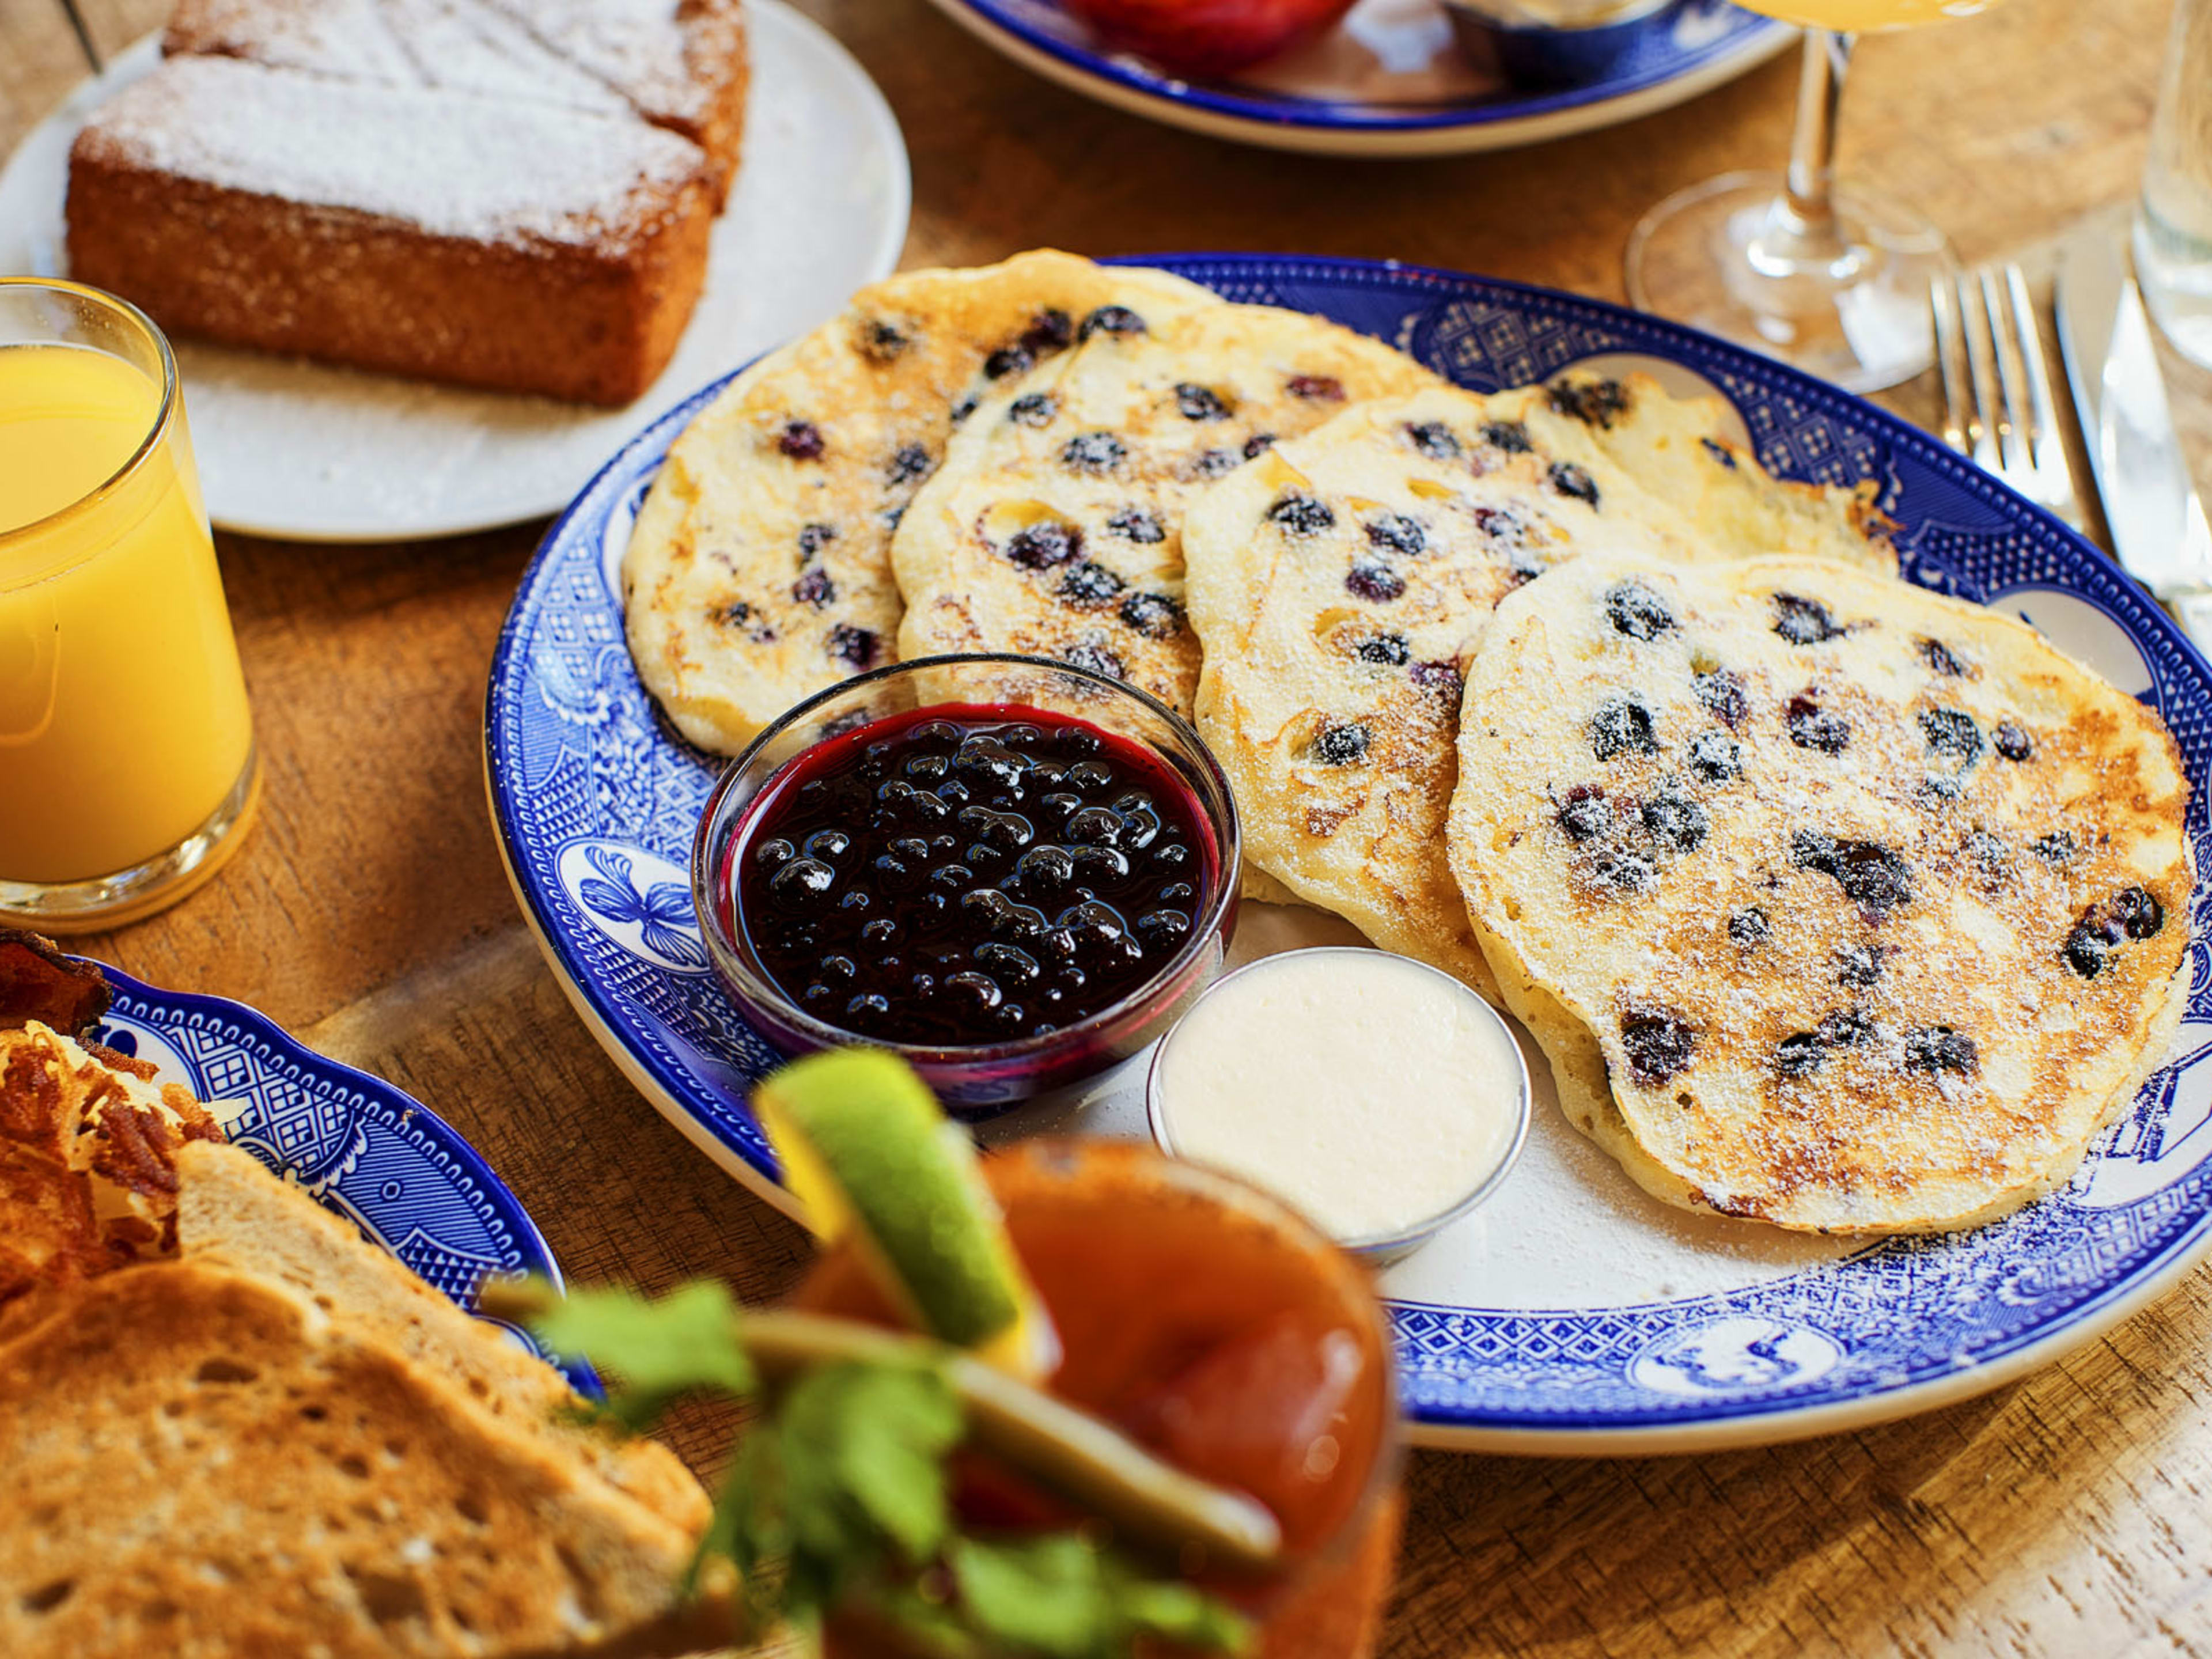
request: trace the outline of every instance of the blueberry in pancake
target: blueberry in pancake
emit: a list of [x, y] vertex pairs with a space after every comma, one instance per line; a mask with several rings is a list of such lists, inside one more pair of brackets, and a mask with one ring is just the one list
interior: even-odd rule
[[943, 462], [948, 437], [1000, 388], [1087, 339], [1139, 337], [1183, 313], [1221, 305], [1210, 292], [1159, 270], [1104, 268], [1069, 254], [1042, 250], [988, 268], [907, 271], [860, 290], [837, 318], [748, 368], [681, 434], [641, 511], [622, 565], [628, 639], [641, 679], [685, 738], [710, 750], [733, 753], [799, 699], [893, 658], [902, 606], [889, 566], [891, 535], [915, 494]]
[[1097, 333], [997, 392], [965, 422], [900, 525], [891, 556], [906, 610], [898, 643], [902, 658], [963, 649], [1006, 651], [1055, 659], [1123, 679], [1187, 714], [1199, 678], [1199, 641], [1188, 624], [1184, 598], [1183, 520], [1192, 504], [1279, 445], [1363, 399], [1440, 384], [1428, 371], [1382, 343], [1301, 313], [1241, 304], [1191, 311], [1140, 332]]
[[1693, 566], [1607, 555], [1557, 568], [1504, 601], [1469, 672], [1449, 830], [1449, 860], [1507, 1003], [1546, 1047], [1565, 1112], [1655, 1194], [1683, 1206], [1815, 1231], [1869, 1233], [1952, 1230], [1997, 1217], [2068, 1181], [2100, 1127], [2124, 1106], [2170, 1043], [2182, 1010], [2194, 869], [2178, 750], [2160, 718], [2003, 615], [1832, 561], [1777, 558]]
[[1848, 488], [1777, 479], [1729, 435], [1729, 412], [1719, 397], [1677, 398], [1647, 374], [1605, 375], [1571, 369], [1546, 384], [1522, 388], [1494, 399], [1499, 418], [1519, 423], [1540, 446], [1557, 451], [1594, 450], [1686, 518], [1711, 541], [1741, 550], [1836, 558], [1894, 574], [1897, 557], [1889, 538], [1893, 525], [1875, 506], [1879, 486], [1870, 479]]
[[[1489, 398], [1443, 388], [1359, 404], [1237, 472], [1193, 510], [1186, 524], [1188, 606], [1206, 655], [1196, 707], [1199, 726], [1226, 769], [1241, 805], [1247, 859], [1308, 902], [1342, 915], [1378, 944], [1433, 963], [1487, 991], [1492, 984], [1445, 859], [1442, 837], [1453, 787], [1462, 677], [1501, 599], [1564, 560], [1601, 550], [1690, 560], [1753, 551], [1702, 535], [1599, 452], [1578, 427], [1539, 431], [1522, 421], [1522, 394]], [[1662, 609], [1630, 592], [1620, 602], [1624, 626], [1650, 632], [1670, 625]]]

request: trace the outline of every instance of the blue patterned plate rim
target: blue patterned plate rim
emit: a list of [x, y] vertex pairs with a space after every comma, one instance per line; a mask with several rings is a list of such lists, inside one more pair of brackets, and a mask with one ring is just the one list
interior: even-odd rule
[[[2193, 1093], [2212, 1093], [2212, 886], [2192, 906], [2188, 1042], [2106, 1135], [2075, 1187], [1972, 1234], [1876, 1243], [1839, 1261], [1715, 1294], [1603, 1308], [1512, 1309], [1393, 1300], [1407, 1409], [1417, 1441], [1470, 1449], [1584, 1455], [1769, 1443], [1905, 1415], [1995, 1387], [2092, 1338], [2166, 1288], [2212, 1244], [2212, 1158], [2203, 1158], [2119, 1205], [2077, 1202], [2075, 1191], [2108, 1164], [2160, 1176], [2212, 1122], [2160, 1141], [2169, 1115], [2212, 1107], [2184, 1095], [2183, 1077], [2204, 1066]], [[2212, 670], [2164, 613], [2102, 552], [1914, 426], [1832, 386], [1683, 326], [1554, 289], [1395, 262], [1230, 253], [1175, 253], [1120, 260], [1164, 267], [1237, 298], [1310, 309], [1389, 339], [1478, 391], [1546, 379], [1572, 362], [1636, 354], [1694, 370], [1736, 405], [1763, 459], [1787, 476], [1877, 480], [1911, 580], [1975, 601], [2060, 608], [2096, 623], [2118, 641], [2173, 728], [2195, 788], [2187, 823], [2203, 867], [2212, 868], [2205, 778], [2212, 770]], [[628, 818], [596, 840], [580, 818], [553, 845], [521, 770], [528, 723], [601, 738], [624, 720], [629, 750], [610, 755], [591, 785], [619, 809], [641, 775], [660, 794], [702, 798], [720, 763], [674, 738], [634, 678], [603, 564], [609, 523], [641, 499], [669, 443], [728, 376], [653, 422], [616, 456], [548, 532], [524, 576], [495, 653], [487, 698], [486, 780], [510, 881], [565, 990], [628, 1076], [722, 1166], [787, 1210], [770, 1152], [741, 1104], [743, 1083], [775, 1057], [735, 1016], [703, 968], [687, 902], [638, 863], [688, 855], [694, 800], [661, 853], [634, 843], [650, 834]], [[617, 961], [629, 984], [690, 985], [712, 1056], [653, 1012], [628, 1005], [586, 947]], [[597, 678], [586, 688], [549, 684], [533, 656], [546, 613], [590, 636]], [[563, 890], [556, 863], [573, 852], [589, 861], [608, 908], [587, 917]]]
[[[443, 1253], [450, 1271], [425, 1275], [435, 1287], [471, 1314], [483, 1279], [542, 1275], [559, 1289], [564, 1282], [549, 1244], [519, 1198], [454, 1127], [394, 1084], [310, 1050], [258, 1009], [220, 996], [157, 988], [111, 965], [81, 957], [101, 970], [113, 997], [97, 1036], [122, 1053], [139, 1054], [141, 1029], [159, 1038], [189, 1073], [184, 1080], [203, 1101], [233, 1101], [246, 1080], [276, 1082], [303, 1101], [341, 1104], [352, 1135], [347, 1158], [336, 1168], [306, 1165], [295, 1156], [301, 1140], [259, 1121], [258, 1102], [231, 1131], [233, 1140], [279, 1173], [295, 1176], [317, 1202], [366, 1231], [374, 1242], [421, 1272], [409, 1254]], [[415, 1164], [445, 1181], [434, 1206], [450, 1220], [467, 1217], [503, 1258], [447, 1247], [423, 1230], [420, 1200], [401, 1210], [396, 1177], [373, 1191], [346, 1182], [380, 1141], [403, 1134], [416, 1139]], [[599, 1398], [602, 1387], [588, 1364], [550, 1353], [524, 1330], [503, 1321], [489, 1321], [524, 1347], [556, 1364], [582, 1393]], [[221, 1032], [226, 1071], [218, 1078], [179, 1040], [194, 1033]], [[407, 1225], [396, 1237], [386, 1222]]]
[[[1233, 90], [1227, 85], [1191, 82], [1152, 69], [1134, 57], [1093, 51], [1036, 24], [1004, 0], [939, 0], [939, 3], [960, 7], [1030, 48], [1083, 75], [1115, 84], [1138, 94], [1260, 125], [1354, 132], [1417, 132], [1530, 120], [1608, 101], [1674, 81], [1729, 58], [1754, 52], [1795, 30], [1792, 26], [1741, 11], [1738, 25], [1693, 47], [1661, 58], [1642, 70], [1547, 92], [1509, 91], [1490, 100], [1448, 104], [1373, 102]], [[1652, 21], [1665, 22], [1672, 15], [1662, 12]]]

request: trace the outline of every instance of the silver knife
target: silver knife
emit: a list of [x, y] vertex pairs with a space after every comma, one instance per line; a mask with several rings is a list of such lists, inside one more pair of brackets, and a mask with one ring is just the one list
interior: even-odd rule
[[2125, 242], [2105, 223], [2076, 233], [2063, 251], [2057, 282], [2057, 312], [2062, 350], [2106, 522], [2119, 563], [2166, 605], [2198, 648], [2212, 655], [2212, 534], [2178, 440], [2144, 306], [2129, 266]]

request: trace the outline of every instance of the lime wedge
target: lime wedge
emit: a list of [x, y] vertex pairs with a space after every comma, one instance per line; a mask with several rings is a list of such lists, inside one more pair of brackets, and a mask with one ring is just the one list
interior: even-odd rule
[[879, 1049], [848, 1048], [811, 1054], [770, 1074], [757, 1088], [752, 1103], [781, 1163], [785, 1178], [826, 1243], [851, 1238], [861, 1261], [901, 1313], [918, 1328], [1030, 1381], [1046, 1375], [1058, 1361], [1057, 1340], [1047, 1315], [1016, 1255], [967, 1132], [947, 1120], [928, 1087], [905, 1061]]

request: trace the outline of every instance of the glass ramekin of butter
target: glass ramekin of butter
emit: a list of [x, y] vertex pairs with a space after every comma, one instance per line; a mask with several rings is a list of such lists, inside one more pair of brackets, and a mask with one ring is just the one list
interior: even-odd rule
[[1217, 981], [1195, 1002], [1156, 1049], [1146, 1086], [1152, 1133], [1164, 1152], [1240, 1176], [1291, 1203], [1344, 1247], [1381, 1262], [1403, 1256], [1482, 1202], [1504, 1178], [1522, 1147], [1531, 1114], [1531, 1084], [1522, 1053], [1502, 1016], [1454, 977], [1408, 958], [1360, 946], [1322, 946], [1267, 956]]

